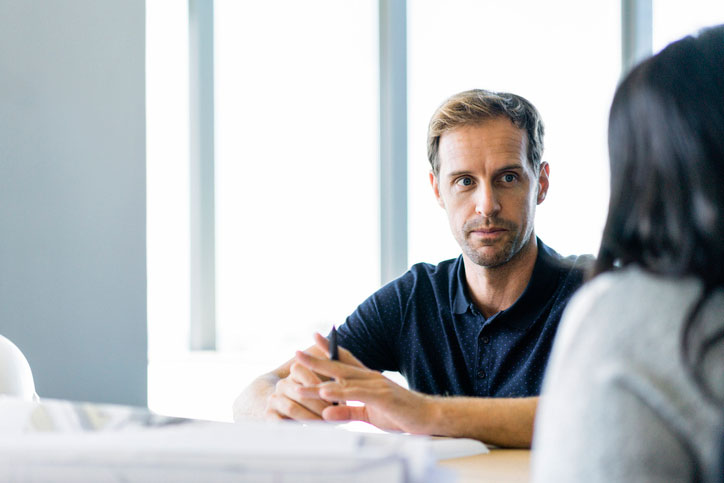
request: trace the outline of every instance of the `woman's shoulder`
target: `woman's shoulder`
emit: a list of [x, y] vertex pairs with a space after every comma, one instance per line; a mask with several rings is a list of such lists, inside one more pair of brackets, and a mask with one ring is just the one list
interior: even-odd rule
[[[677, 435], [683, 435], [702, 455], [710, 455], [711, 443], [721, 436], [715, 429], [720, 417], [720, 409], [707, 404], [681, 357], [681, 333], [691, 311], [702, 295], [703, 284], [694, 278], [678, 278], [656, 275], [637, 267], [628, 267], [595, 277], [575, 295], [564, 314], [549, 365], [536, 424], [536, 444], [540, 455], [533, 464], [540, 475], [576, 475], [568, 481], [580, 481], [580, 476], [593, 470], [609, 475], [612, 467], [621, 472], [621, 481], [632, 480], [643, 471], [639, 463], [651, 454], [674, 453], [679, 444]], [[724, 289], [719, 289], [708, 297], [696, 325], [696, 354], [709, 342], [716, 341], [716, 346], [703, 356], [702, 378], [713, 393], [724, 397], [724, 384], [721, 378], [721, 366], [724, 361], [724, 343], [719, 335], [724, 325]], [[553, 452], [552, 447], [579, 456], [572, 466], [545, 462]], [[623, 457], [629, 460], [616, 467], [611, 464]], [[593, 443], [587, 438], [592, 432], [598, 435]], [[586, 453], [579, 453], [580, 445], [586, 445]]]
[[557, 339], [558, 351], [566, 353], [574, 346], [587, 346], [587, 350], [597, 351], [611, 356], [644, 344], [646, 340], [655, 339], [665, 334], [679, 333], [674, 328], [680, 325], [701, 291], [701, 283], [692, 278], [677, 279], [652, 274], [635, 265], [612, 272], [605, 273], [586, 283], [572, 298], [563, 316]]
[[653, 297], [659, 296], [663, 293], [675, 293], [684, 298], [689, 298], [695, 296], [696, 292], [701, 289], [701, 283], [693, 277], [674, 277], [652, 273], [637, 265], [631, 265], [615, 271], [607, 272], [594, 278], [583, 287], [599, 294], [603, 293], [630, 300], [634, 295], [638, 296], [645, 295]]
[[571, 301], [571, 305], [583, 308], [588, 312], [588, 316], [620, 316], [624, 321], [638, 316], [649, 317], [655, 314], [672, 316], [681, 312], [685, 312], [687, 307], [696, 300], [702, 289], [702, 283], [693, 277], [678, 278], [654, 274], [636, 266], [630, 266], [619, 270], [602, 274], [587, 283], [579, 290]]

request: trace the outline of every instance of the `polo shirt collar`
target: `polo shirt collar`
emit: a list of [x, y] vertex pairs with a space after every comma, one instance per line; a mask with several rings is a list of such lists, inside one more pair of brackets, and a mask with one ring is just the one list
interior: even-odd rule
[[454, 314], [459, 315], [463, 314], [473, 307], [474, 309], [474, 305], [468, 293], [467, 284], [465, 277], [465, 271], [463, 257], [461, 254], [456, 261], [456, 276], [457, 282], [456, 284], [457, 288], [454, 296], [453, 305], [453, 310]]
[[[525, 330], [537, 320], [548, 304], [557, 286], [557, 281], [561, 271], [560, 256], [536, 237], [538, 252], [532, 275], [524, 291], [511, 307], [492, 316], [510, 326], [519, 330]], [[457, 287], [453, 302], [453, 310], [455, 314], [463, 314], [469, 310], [477, 311], [468, 291], [462, 254], [457, 261]]]

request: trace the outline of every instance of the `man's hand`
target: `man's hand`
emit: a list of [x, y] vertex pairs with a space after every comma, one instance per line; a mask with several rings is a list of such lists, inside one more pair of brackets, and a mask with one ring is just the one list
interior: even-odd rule
[[[270, 419], [323, 420], [361, 420], [386, 430], [397, 430], [411, 433], [473, 438], [503, 447], [530, 447], [538, 397], [515, 398], [447, 397], [426, 395], [405, 389], [386, 378], [379, 372], [368, 369], [347, 350], [339, 348], [339, 361], [329, 361], [328, 343], [325, 338], [316, 333], [315, 338], [316, 344], [275, 370], [256, 379], [237, 399], [234, 406], [235, 420], [265, 418]], [[334, 406], [331, 402], [360, 401], [364, 406]]]
[[[272, 371], [258, 377], [242, 391], [233, 404], [234, 421], [272, 419], [320, 420], [323, 409], [331, 404], [319, 398], [303, 398], [295, 388], [307, 385], [315, 385], [323, 382], [321, 378], [302, 365], [296, 364], [293, 358]], [[323, 352], [314, 345], [305, 351], [313, 356], [324, 356]]]
[[[297, 352], [296, 363], [308, 370], [310, 374], [319, 374], [333, 379], [333, 381], [319, 382], [314, 385], [310, 384], [298, 385], [293, 388], [303, 400], [318, 398], [328, 403], [353, 400], [362, 402], [365, 406], [328, 405], [319, 412], [324, 420], [361, 420], [387, 430], [395, 430], [413, 433], [428, 433], [425, 423], [429, 420], [429, 398], [422, 394], [407, 390], [385, 377], [379, 372], [368, 369], [348, 351], [339, 347], [339, 362], [317, 357], [304, 352]], [[328, 341], [319, 334], [315, 334], [316, 347], [328, 355]]]
[[281, 379], [276, 383], [274, 392], [268, 397], [264, 415], [265, 419], [321, 420], [323, 410], [331, 404], [317, 397], [306, 397], [300, 392], [300, 388], [307, 386], [315, 386], [322, 383], [322, 379], [306, 367], [297, 363], [292, 363], [289, 375]]

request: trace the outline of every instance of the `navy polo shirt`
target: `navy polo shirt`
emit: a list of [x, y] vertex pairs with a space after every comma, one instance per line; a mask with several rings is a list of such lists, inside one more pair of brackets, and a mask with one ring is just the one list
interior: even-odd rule
[[582, 284], [584, 263], [590, 261], [590, 257], [562, 257], [537, 239], [538, 254], [530, 281], [522, 294], [512, 306], [486, 319], [477, 309], [469, 295], [462, 256], [433, 265], [424, 263], [413, 265], [408, 272], [383, 287], [363, 302], [338, 330], [338, 344], [349, 350], [367, 367], [377, 370], [399, 371], [406, 378], [411, 389], [430, 394], [487, 397], [522, 397], [539, 395], [544, 373], [561, 315], [573, 292]]

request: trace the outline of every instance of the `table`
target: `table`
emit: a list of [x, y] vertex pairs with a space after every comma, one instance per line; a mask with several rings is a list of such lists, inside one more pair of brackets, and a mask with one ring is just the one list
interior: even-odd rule
[[452, 459], [443, 460], [438, 463], [442, 467], [451, 469], [457, 473], [460, 483], [485, 482], [498, 482], [502, 483], [513, 482], [528, 482], [530, 478], [530, 450], [518, 449], [499, 449], [491, 448], [490, 453]]

